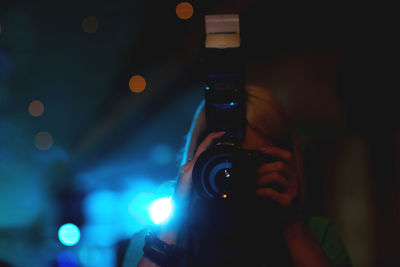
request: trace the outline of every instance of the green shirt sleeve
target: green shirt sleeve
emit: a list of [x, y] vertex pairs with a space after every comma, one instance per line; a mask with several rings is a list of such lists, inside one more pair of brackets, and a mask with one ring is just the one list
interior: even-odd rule
[[307, 224], [308, 228], [321, 246], [325, 253], [328, 257], [334, 266], [347, 265], [352, 265], [351, 261], [343, 242], [331, 223], [328, 219], [321, 217], [310, 217]]

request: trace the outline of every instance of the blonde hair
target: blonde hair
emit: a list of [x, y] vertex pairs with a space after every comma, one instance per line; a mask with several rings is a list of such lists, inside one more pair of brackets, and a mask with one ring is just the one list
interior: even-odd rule
[[[299, 180], [299, 190], [298, 194], [301, 207], [304, 199], [304, 183], [299, 141], [295, 128], [285, 108], [272, 91], [260, 86], [253, 86], [249, 85], [245, 87], [246, 93], [246, 115], [247, 125], [261, 135], [272, 141], [276, 145], [284, 149], [291, 151], [293, 155], [296, 170]], [[206, 129], [205, 102], [203, 100], [196, 109], [190, 129], [186, 137], [186, 141], [183, 150], [181, 166], [185, 164], [188, 160], [192, 158], [198, 145], [203, 140], [199, 140], [204, 136]]]

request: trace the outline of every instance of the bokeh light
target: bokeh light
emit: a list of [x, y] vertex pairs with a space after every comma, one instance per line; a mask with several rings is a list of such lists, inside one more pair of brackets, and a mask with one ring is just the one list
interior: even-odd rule
[[169, 145], [165, 144], [156, 144], [149, 150], [149, 154], [151, 161], [159, 165], [165, 165], [171, 163], [174, 158], [174, 153], [172, 149]]
[[80, 232], [79, 228], [75, 225], [71, 223], [66, 223], [59, 228], [58, 235], [59, 239], [61, 243], [67, 246], [71, 246], [75, 245], [79, 242], [80, 238]]
[[135, 75], [131, 77], [129, 81], [129, 86], [130, 90], [136, 93], [140, 93], [141, 92], [145, 89], [146, 85], [146, 82], [144, 78], [140, 75]]
[[176, 14], [179, 19], [186, 20], [192, 17], [194, 12], [193, 6], [188, 2], [180, 2], [176, 7]]
[[[2, 158], [0, 162], [0, 229], [24, 228], [35, 223], [45, 211], [47, 206], [46, 203], [47, 194], [43, 182], [43, 174], [38, 170], [39, 168], [33, 164], [21, 163], [14, 159], [9, 161]], [[5, 129], [1, 127], [5, 124], [0, 124], [0, 136]]]
[[82, 236], [84, 235], [85, 238], [82, 238], [82, 243], [98, 246], [107, 247], [115, 245], [121, 238], [125, 238], [128, 236], [122, 236], [121, 234], [122, 230], [120, 224], [121, 223], [119, 220], [122, 216], [118, 215], [114, 217], [114, 223], [107, 223], [103, 224], [95, 223], [85, 224], [82, 228]]
[[172, 208], [171, 197], [161, 197], [163, 198], [159, 198], [152, 202], [152, 203], [150, 207], [150, 216], [152, 220], [155, 224], [159, 224], [164, 221], [168, 218], [171, 212]]
[[175, 191], [176, 186], [177, 182], [177, 180], [175, 179], [172, 179], [168, 180], [159, 185], [157, 189], [156, 194], [162, 196], [172, 196]]
[[63, 251], [58, 255], [57, 260], [58, 267], [78, 267], [79, 265], [78, 257], [71, 251]]
[[99, 267], [97, 266], [106, 267], [110, 267], [121, 266], [116, 263], [117, 259], [114, 247], [94, 246], [81, 246], [78, 252], [78, 257], [82, 267]]
[[42, 102], [38, 100], [35, 100], [31, 102], [28, 107], [29, 112], [32, 116], [37, 117], [42, 115], [44, 111], [44, 106]]
[[90, 223], [96, 223], [101, 224], [114, 223], [115, 218], [117, 214], [116, 208], [118, 204], [118, 198], [116, 194], [112, 191], [108, 190], [98, 190], [92, 192], [86, 196], [83, 202], [83, 209], [86, 221]]
[[53, 144], [53, 138], [51, 134], [47, 132], [40, 132], [36, 134], [35, 139], [35, 146], [40, 150], [47, 150], [51, 148]]
[[99, 23], [96, 17], [92, 16], [88, 16], [83, 20], [82, 24], [82, 28], [84, 32], [91, 33], [95, 33], [98, 29]]
[[81, 262], [83, 266], [104, 266], [104, 262], [102, 262], [102, 258], [104, 261], [104, 257], [102, 256], [102, 252], [100, 247], [98, 247], [82, 245], [78, 252], [79, 261]]
[[150, 219], [149, 209], [151, 204], [157, 196], [153, 193], [146, 192], [142, 192], [134, 196], [134, 197], [129, 204], [128, 209], [128, 211], [134, 221], [142, 225], [147, 225], [151, 223], [151, 217]]

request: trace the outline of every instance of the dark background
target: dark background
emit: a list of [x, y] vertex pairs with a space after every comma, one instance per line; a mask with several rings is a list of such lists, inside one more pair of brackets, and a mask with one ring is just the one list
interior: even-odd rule
[[[163, 189], [158, 186], [175, 177], [181, 149], [195, 109], [203, 96], [195, 74], [199, 43], [204, 34], [204, 14], [235, 13], [240, 15], [241, 35], [246, 45], [247, 57], [256, 61], [258, 68], [248, 75], [250, 79], [274, 91], [289, 110], [301, 137], [307, 183], [306, 213], [328, 217], [342, 237], [355, 266], [399, 266], [399, 232], [399, 175], [398, 168], [400, 143], [397, 94], [399, 87], [397, 70], [396, 21], [390, 6], [342, 5], [335, 3], [299, 5], [287, 2], [247, 1], [191, 1], [195, 11], [191, 19], [181, 20], [176, 16], [175, 8], [179, 1], [0, 1], [0, 259], [15, 266], [78, 266], [116, 266], [119, 260], [119, 246], [136, 231], [150, 222], [143, 207]], [[81, 231], [81, 239], [77, 245], [68, 248], [59, 242], [57, 232], [60, 226], [68, 222], [78, 225]], [[48, 132], [53, 138], [52, 146], [45, 151], [34, 146], [37, 132]], [[134, 75], [142, 75], [148, 84], [142, 93], [129, 91], [129, 79]], [[43, 115], [36, 117], [30, 115], [28, 107], [32, 100], [40, 100], [45, 108]], [[89, 15], [95, 17], [99, 26], [85, 20]]]

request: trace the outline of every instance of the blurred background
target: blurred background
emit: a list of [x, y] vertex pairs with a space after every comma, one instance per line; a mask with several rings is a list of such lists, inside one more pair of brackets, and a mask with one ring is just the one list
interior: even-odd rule
[[291, 114], [300, 135], [307, 183], [306, 213], [326, 217], [330, 219], [340, 234], [355, 266], [400, 266], [398, 252], [400, 248], [399, 172], [400, 135], [396, 92], [399, 88], [396, 69], [395, 20], [388, 7], [328, 3], [317, 5], [294, 4], [288, 2], [207, 0], [186, 2], [165, 0], [65, 1], [2, 1], [0, 5], [0, 266], [119, 266], [131, 234], [152, 223], [146, 210], [153, 199], [171, 192], [170, 180], [176, 177], [181, 149], [194, 112], [203, 95], [196, 73], [196, 68], [199, 44], [204, 35], [204, 14], [240, 14], [241, 35], [247, 44], [247, 56], [255, 61], [256, 66], [248, 76], [252, 81], [275, 91]]

